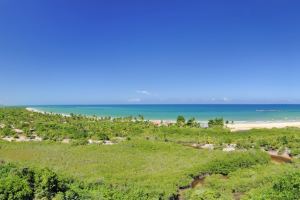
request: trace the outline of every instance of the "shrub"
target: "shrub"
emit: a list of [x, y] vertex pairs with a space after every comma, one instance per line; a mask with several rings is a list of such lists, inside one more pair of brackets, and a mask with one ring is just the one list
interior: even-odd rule
[[185, 122], [185, 120], [184, 116], [181, 116], [181, 115], [177, 117], [177, 121], [176, 122], [178, 126], [184, 126]]
[[217, 119], [212, 119], [208, 121], [208, 126], [209, 128], [213, 128], [217, 127], [222, 128], [224, 127], [224, 122], [223, 118], [215, 118]]
[[189, 195], [188, 199], [195, 200], [215, 200], [220, 199], [221, 195], [220, 193], [209, 189], [201, 189], [196, 192], [191, 194], [192, 195]]
[[225, 156], [223, 156], [210, 162], [204, 167], [203, 172], [203, 173], [216, 174], [228, 175], [229, 173], [234, 171], [240, 168], [245, 168], [253, 166], [257, 164], [264, 164], [268, 163], [270, 159], [268, 155], [266, 153], [258, 151], [251, 151], [249, 152], [239, 152], [229, 153]]
[[85, 145], [89, 143], [88, 142], [87, 139], [75, 139], [77, 140], [72, 140], [71, 144], [75, 146], [81, 145]]
[[35, 188], [36, 198], [41, 199], [44, 197], [45, 197], [48, 199], [52, 199], [55, 195], [57, 193], [63, 188], [60, 187], [60, 183], [56, 174], [48, 169], [43, 169], [35, 174], [35, 183], [36, 187]]
[[260, 200], [268, 199], [277, 200], [294, 200], [299, 199], [300, 195], [300, 174], [299, 170], [294, 172], [290, 172], [276, 179], [271, 183], [263, 188], [259, 188], [250, 192], [247, 196], [247, 199]]
[[199, 128], [200, 126], [200, 125], [196, 120], [194, 117], [190, 119], [189, 119], [186, 124], [188, 127], [195, 127]]
[[0, 200], [18, 200], [22, 199], [24, 200], [43, 199], [48, 200], [52, 199], [61, 200], [61, 199], [68, 200], [84, 199], [79, 194], [81, 189], [70, 180], [60, 178], [57, 174], [52, 171], [48, 169], [34, 170], [26, 168], [20, 168], [14, 165], [10, 164], [5, 164], [1, 163], [0, 166]]
[[15, 132], [10, 128], [6, 126], [4, 128], [0, 129], [0, 135], [5, 136], [10, 136], [15, 134]]
[[0, 180], [0, 200], [18, 200], [22, 199], [25, 200], [29, 200], [33, 198], [33, 193], [32, 189], [27, 181], [21, 177], [12, 174], [10, 175], [5, 177], [1, 177]]

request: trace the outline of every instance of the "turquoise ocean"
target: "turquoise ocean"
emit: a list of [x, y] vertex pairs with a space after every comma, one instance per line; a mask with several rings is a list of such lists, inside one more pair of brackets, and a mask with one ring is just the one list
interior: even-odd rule
[[234, 105], [230, 104], [182, 104], [156, 105], [54, 105], [32, 106], [27, 106], [36, 109], [40, 111], [64, 114], [80, 114], [90, 116], [95, 115], [101, 117], [107, 116], [116, 117], [122, 117], [131, 116], [136, 117], [139, 115], [143, 115], [145, 119], [152, 120], [176, 120], [178, 115], [182, 115], [186, 118], [194, 117], [200, 121], [206, 121], [213, 118], [222, 117], [226, 120], [244, 122], [258, 122], [287, 121], [300, 121], [300, 105], [282, 104], [251, 104], [247, 105], [237, 104]]

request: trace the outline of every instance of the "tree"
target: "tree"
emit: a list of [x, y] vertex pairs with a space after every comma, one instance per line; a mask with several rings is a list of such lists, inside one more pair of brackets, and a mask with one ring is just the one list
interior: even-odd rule
[[191, 118], [187, 121], [186, 125], [190, 127], [200, 127], [200, 125], [193, 116], [192, 118]]
[[223, 118], [217, 118], [209, 120], [208, 125], [209, 128], [213, 128], [217, 127], [222, 128], [224, 127], [224, 122]]
[[177, 117], [177, 125], [180, 126], [184, 126], [185, 124], [185, 120], [184, 116], [180, 115]]

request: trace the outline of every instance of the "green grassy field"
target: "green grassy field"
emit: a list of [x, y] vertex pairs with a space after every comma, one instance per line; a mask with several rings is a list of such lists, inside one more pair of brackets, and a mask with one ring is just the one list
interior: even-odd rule
[[[36, 134], [44, 138], [42, 142], [12, 142], [0, 141], [0, 159], [8, 163], [12, 163], [19, 167], [21, 172], [27, 167], [36, 170], [48, 168], [58, 175], [72, 179], [76, 184], [76, 194], [79, 199], [257, 199], [279, 199], [283, 197], [287, 199], [292, 199], [299, 194], [299, 179], [292, 180], [295, 182], [285, 181], [289, 174], [299, 171], [299, 162], [297, 158], [293, 158], [293, 163], [275, 163], [270, 160], [270, 156], [260, 149], [268, 150], [273, 149], [282, 151], [288, 148], [292, 155], [298, 156], [300, 136], [300, 130], [295, 128], [264, 130], [253, 130], [244, 132], [230, 133], [228, 129], [215, 128], [209, 129], [185, 127], [179, 127], [175, 125], [158, 127], [146, 122], [123, 119], [112, 121], [108, 119], [98, 120], [77, 116], [68, 118], [56, 115], [46, 115], [28, 112], [21, 108], [13, 109], [0, 109], [0, 124], [4, 124], [6, 128], [0, 128], [1, 135], [18, 137], [11, 127], [25, 130], [27, 135]], [[91, 138], [103, 139], [104, 135], [106, 139], [123, 136], [125, 140], [112, 145], [94, 144], [89, 145], [78, 141], [82, 141]], [[61, 190], [60, 194], [58, 190], [44, 199], [75, 199], [74, 195], [68, 195], [69, 190]], [[185, 144], [206, 144], [209, 143], [214, 144], [215, 150], [194, 149]], [[204, 182], [193, 188], [189, 186], [197, 175], [206, 175]], [[237, 144], [236, 151], [226, 152], [221, 150], [228, 144]], [[75, 141], [68, 144], [61, 143], [62, 138], [70, 138]], [[281, 184], [289, 187], [274, 187]], [[5, 175], [9, 178], [14, 172]], [[32, 195], [37, 197], [33, 188]], [[12, 191], [7, 187], [2, 190]], [[278, 196], [284, 192], [285, 196]], [[46, 135], [51, 132], [51, 137]], [[270, 195], [265, 197], [261, 194]]]
[[16, 163], [23, 166], [38, 167], [48, 167], [58, 173], [80, 180], [91, 183], [95, 182], [115, 185], [115, 186], [127, 184], [146, 189], [150, 193], [155, 197], [162, 196], [166, 198], [176, 194], [180, 186], [186, 186], [192, 181], [192, 177], [200, 173], [208, 171], [205, 167], [214, 161], [219, 160], [228, 155], [247, 154], [245, 153], [225, 153], [221, 151], [217, 151], [199, 150], [177, 144], [151, 141], [130, 141], [115, 145], [108, 146], [100, 145], [74, 146], [66, 144], [48, 143], [16, 143], [0, 142], [0, 158], [6, 161]]

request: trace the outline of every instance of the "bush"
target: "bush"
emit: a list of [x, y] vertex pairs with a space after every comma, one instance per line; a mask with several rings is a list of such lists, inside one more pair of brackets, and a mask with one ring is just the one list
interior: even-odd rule
[[294, 172], [290, 172], [276, 179], [269, 185], [265, 187], [261, 188], [255, 190], [250, 192], [247, 196], [247, 199], [260, 200], [270, 199], [275, 200], [294, 200], [299, 199], [300, 195], [300, 174], [299, 170]]
[[0, 135], [3, 136], [10, 136], [15, 134], [15, 133], [12, 129], [7, 126], [3, 127], [5, 128], [0, 129]]
[[55, 173], [49, 169], [35, 170], [30, 169], [26, 168], [20, 168], [14, 165], [1, 163], [0, 166], [0, 200], [18, 200], [22, 199], [24, 200], [43, 199], [48, 200], [52, 199], [61, 200], [59, 199], [70, 200], [83, 199], [79, 194], [81, 189], [75, 185], [69, 180], [61, 178]]
[[32, 189], [27, 181], [21, 177], [16, 175], [11, 174], [11, 175], [5, 177], [1, 177], [0, 180], [0, 200], [21, 200], [19, 199], [28, 200], [33, 199], [33, 193]]
[[133, 185], [120, 185], [116, 187], [109, 186], [103, 187], [101, 189], [101, 194], [99, 199], [110, 200], [125, 200], [123, 199], [129, 200], [133, 199], [142, 200], [163, 199], [161, 198], [157, 198], [157, 196], [149, 193], [146, 191]]
[[220, 193], [209, 189], [201, 189], [196, 192], [189, 195], [187, 199], [194, 200], [215, 200], [220, 199], [221, 195]]
[[41, 199], [44, 197], [45, 197], [48, 199], [52, 199], [55, 195], [57, 193], [62, 190], [60, 183], [56, 174], [48, 169], [43, 169], [35, 174], [35, 183], [36, 187], [35, 188], [36, 198]]
[[81, 145], [85, 145], [89, 143], [88, 142], [87, 139], [75, 139], [77, 140], [72, 140], [72, 143], [71, 144], [75, 146]]
[[213, 128], [217, 127], [222, 128], [224, 127], [224, 122], [223, 118], [215, 118], [217, 119], [213, 119], [209, 120], [208, 125], [209, 128]]
[[189, 119], [186, 124], [188, 127], [195, 127], [200, 128], [200, 123], [198, 123], [194, 117], [190, 119]]
[[269, 156], [266, 153], [258, 151], [253, 151], [249, 152], [239, 152], [229, 153], [225, 156], [222, 156], [221, 158], [213, 160], [206, 165], [203, 170], [203, 173], [216, 174], [228, 175], [229, 173], [234, 171], [240, 168], [245, 168], [253, 166], [257, 164], [265, 164], [269, 162], [270, 160]]
[[176, 122], [178, 126], [184, 126], [185, 124], [185, 120], [184, 116], [181, 116], [181, 115], [177, 117], [177, 121]]

